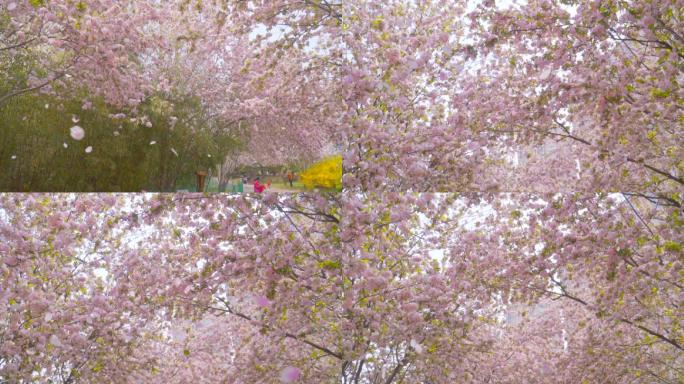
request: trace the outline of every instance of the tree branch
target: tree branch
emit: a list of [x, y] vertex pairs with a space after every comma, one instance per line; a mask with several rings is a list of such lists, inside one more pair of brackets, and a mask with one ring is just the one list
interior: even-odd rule
[[[304, 338], [293, 334], [285, 332], [284, 334], [286, 338], [290, 338], [296, 340], [312, 347], [323, 352], [340, 360], [344, 360], [342, 355], [331, 350], [325, 347]], [[239, 317], [248, 321], [253, 322], [254, 320], [250, 317], [240, 312], [238, 312], [232, 309], [224, 299], [218, 298], [226, 307], [225, 309], [213, 307], [209, 306], [208, 308], [221, 311]], [[271, 330], [274, 328], [264, 325], [263, 326], [266, 330]]]
[[361, 359], [361, 361], [359, 363], [355, 374], [353, 383], [358, 384], [359, 382], [360, 376], [362, 369], [363, 366], [365, 362], [365, 358], [363, 359]]
[[[680, 184], [684, 185], [684, 179], [680, 178], [647, 164], [642, 160], [637, 160], [628, 157], [626, 160], [632, 163], [641, 165], [646, 168]], [[575, 136], [569, 133], [565, 135], [549, 132], [549, 134], [557, 135], [567, 137], [574, 140], [582, 143], [589, 146], [595, 146], [590, 142], [584, 139]], [[558, 121], [554, 119], [554, 122], [564, 129], [564, 131], [569, 132], [569, 129], [564, 125]]]
[[0, 51], [9, 50], [23, 47], [24, 46], [29, 44], [37, 39], [38, 38], [33, 38], [23, 42], [8, 46], [2, 47], [0, 47]]
[[648, 224], [645, 221], [633, 205], [626, 194], [622, 193], [623, 196], [634, 213], [638, 218], [641, 222], [647, 229], [653, 238], [655, 238], [655, 235]]
[[391, 384], [394, 380], [395, 378], [401, 371], [408, 362], [408, 356], [404, 356], [404, 357], [399, 363], [393, 370], [390, 375], [385, 382], [385, 384]]
[[678, 201], [672, 198], [665, 196], [661, 194], [655, 195], [647, 195], [642, 193], [628, 192], [624, 192], [624, 194], [628, 196], [632, 196], [641, 197], [646, 199], [652, 203], [658, 205], [667, 206], [671, 207], [682, 208], [682, 204]]
[[55, 77], [44, 82], [36, 86], [22, 89], [15, 91], [0, 97], [0, 104], [1, 106], [4, 102], [12, 97], [37, 90], [42, 88], [54, 81], [57, 80], [66, 75], [66, 71], [60, 73]]
[[[663, 335], [659, 333], [634, 322], [630, 320], [624, 318], [618, 317], [619, 321], [633, 326], [671, 345], [680, 350], [684, 351], [684, 347], [681, 346], [678, 342]], [[560, 288], [562, 292], [561, 296], [565, 297], [581, 304], [588, 307], [590, 305], [585, 301], [568, 293], [565, 288], [560, 282], [552, 278], [550, 279]]]

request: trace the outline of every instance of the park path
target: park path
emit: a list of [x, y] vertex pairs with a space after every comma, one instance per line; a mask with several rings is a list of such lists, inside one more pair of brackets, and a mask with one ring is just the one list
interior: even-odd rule
[[[296, 193], [303, 192], [299, 190], [294, 188], [291, 188], [293, 189], [272, 186], [266, 189], [266, 191], [268, 191], [278, 193]], [[244, 193], [254, 193], [253, 184], [249, 183], [243, 185], [243, 189]]]
[[302, 192], [301, 190], [295, 189], [293, 187], [293, 189], [274, 187], [273, 186], [268, 188], [267, 189], [266, 191], [282, 193], [295, 193]]

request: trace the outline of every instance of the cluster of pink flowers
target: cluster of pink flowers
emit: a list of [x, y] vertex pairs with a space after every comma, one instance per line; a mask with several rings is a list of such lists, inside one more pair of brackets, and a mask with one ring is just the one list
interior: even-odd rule
[[[152, 125], [135, 107], [155, 94], [184, 92], [195, 97], [217, 122], [249, 131], [249, 160], [264, 163], [314, 157], [332, 143], [344, 151], [344, 191], [338, 194], [248, 195], [120, 195], [0, 194], [0, 382], [256, 383], [681, 383], [683, 355], [684, 149], [682, 1], [532, 1], [504, 6], [493, 1], [325, 1], [255, 0], [249, 2], [61, 1], [0, 3], [9, 31], [0, 31], [0, 60], [21, 49], [53, 52], [38, 59], [42, 72], [31, 77], [29, 87], [60, 95], [83, 87], [121, 110], [110, 117]], [[88, 136], [76, 115], [66, 129], [74, 141]], [[16, 89], [0, 95], [0, 110], [12, 94], [28, 90]], [[48, 60], [54, 55], [65, 57], [64, 64]]]

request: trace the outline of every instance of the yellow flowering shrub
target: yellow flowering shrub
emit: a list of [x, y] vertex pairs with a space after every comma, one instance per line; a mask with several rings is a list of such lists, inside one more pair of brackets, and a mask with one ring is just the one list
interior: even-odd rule
[[305, 187], [310, 189], [317, 188], [328, 188], [341, 190], [342, 186], [342, 155], [336, 155], [324, 159], [314, 164], [300, 174], [300, 180]]

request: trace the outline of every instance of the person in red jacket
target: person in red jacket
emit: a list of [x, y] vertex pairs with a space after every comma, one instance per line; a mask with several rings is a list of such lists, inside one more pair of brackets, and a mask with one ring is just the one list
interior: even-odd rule
[[262, 193], [266, 188], [266, 186], [260, 183], [260, 179], [258, 176], [253, 183], [254, 188], [254, 192], [258, 193]]

